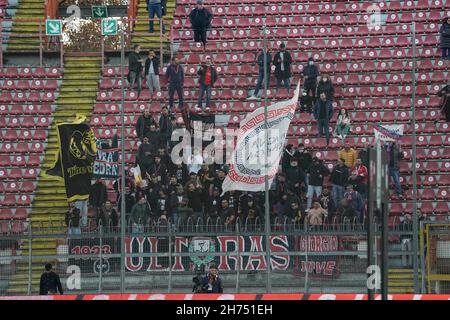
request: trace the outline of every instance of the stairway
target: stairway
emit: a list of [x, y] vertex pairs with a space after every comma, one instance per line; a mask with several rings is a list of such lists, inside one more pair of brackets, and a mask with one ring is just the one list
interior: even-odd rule
[[20, 0], [14, 17], [11, 31], [8, 43], [8, 51], [35, 51], [39, 50], [40, 43], [39, 34], [39, 22], [34, 20], [42, 20], [42, 34], [45, 38], [45, 25], [44, 0]]
[[[388, 288], [389, 294], [410, 294], [414, 293], [414, 269], [389, 269], [388, 281], [389, 281]], [[421, 270], [419, 270], [419, 283], [421, 280]]]
[[[137, 20], [134, 31], [136, 33], [147, 33], [147, 35], [133, 35], [132, 44], [137, 44], [141, 45], [143, 50], [153, 49], [159, 51], [160, 47], [160, 29], [159, 22], [154, 22], [154, 28], [155, 32], [152, 34], [148, 33], [149, 26], [148, 21], [148, 14], [146, 2], [145, 0], [140, 0], [138, 4], [137, 16]], [[163, 52], [170, 52], [170, 42], [169, 38], [171, 25], [173, 19], [173, 15], [175, 10], [175, 0], [167, 0], [167, 14], [164, 18], [165, 29], [165, 33], [163, 36], [164, 41], [163, 44]]]
[[[55, 123], [70, 122], [74, 120], [76, 114], [85, 115], [89, 121], [96, 98], [101, 70], [101, 57], [84, 55], [65, 56], [65, 65], [63, 78], [59, 96], [56, 102], [57, 107], [53, 115], [54, 119], [49, 136], [43, 164], [36, 192], [31, 215], [32, 233], [44, 232], [49, 233], [48, 227], [51, 227], [51, 233], [65, 233], [67, 229], [64, 219], [67, 208], [67, 199], [63, 182], [41, 174], [53, 166], [58, 150]], [[43, 239], [33, 239], [32, 246], [33, 263], [32, 268], [32, 293], [37, 294], [39, 287], [39, 277], [43, 270], [43, 265], [48, 261], [38, 257], [45, 255], [56, 255], [57, 241], [63, 241], [63, 239], [47, 238]], [[8, 294], [26, 294], [28, 282], [28, 263], [26, 260], [18, 264], [18, 273], [11, 278]], [[29, 244], [25, 241], [21, 249], [23, 257], [29, 255]]]

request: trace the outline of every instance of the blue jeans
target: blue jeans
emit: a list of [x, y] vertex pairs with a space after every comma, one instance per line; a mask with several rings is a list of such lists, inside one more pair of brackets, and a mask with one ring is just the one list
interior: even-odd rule
[[211, 86], [206, 86], [200, 83], [200, 89], [198, 102], [198, 106], [201, 108], [202, 108], [202, 104], [203, 96], [205, 93], [206, 91], [206, 107], [208, 108], [210, 107], [211, 93]]
[[395, 190], [397, 194], [398, 195], [402, 194], [402, 191], [400, 181], [400, 176], [399, 169], [396, 169], [392, 167], [389, 167], [389, 174], [393, 179], [394, 180]]
[[327, 119], [319, 119], [318, 122], [318, 136], [319, 138], [324, 135], [326, 137], [327, 145], [329, 142], [329, 123]]
[[307, 199], [307, 209], [310, 209], [312, 204], [312, 199], [314, 194], [314, 192], [317, 198], [321, 195], [322, 191], [322, 186], [314, 186], [310, 185], [308, 186]]
[[290, 90], [290, 79], [288, 78], [285, 79], [277, 78], [277, 83], [276, 88], [278, 92], [279, 87], [281, 87], [281, 83], [283, 82], [284, 87], [288, 90], [288, 94]]
[[339, 208], [340, 206], [340, 202], [344, 197], [344, 188], [345, 187], [333, 184], [332, 185], [332, 194], [331, 194], [334, 205], [334, 208]]
[[75, 201], [75, 207], [79, 209], [80, 210], [81, 222], [81, 227], [85, 227], [87, 226], [87, 222], [88, 208], [87, 200], [79, 200]]
[[[154, 23], [153, 19], [156, 13], [156, 15], [160, 20], [162, 17], [162, 8], [161, 3], [157, 4], [150, 4], [148, 8], [149, 16], [150, 19], [149, 24], [149, 32], [152, 33], [154, 32]], [[165, 32], [164, 25], [165, 24], [161, 23], [161, 28], [163, 33]]]
[[[261, 70], [260, 68], [259, 72], [256, 87], [253, 95], [256, 96], [257, 96], [263, 85], [264, 75], [264, 70]], [[266, 81], [267, 83], [267, 87], [269, 87], [270, 72], [267, 72], [267, 77]]]
[[81, 231], [80, 227], [69, 227], [68, 230], [68, 235], [81, 235]]
[[143, 233], [144, 231], [144, 225], [142, 224], [133, 224], [132, 227], [132, 233]]

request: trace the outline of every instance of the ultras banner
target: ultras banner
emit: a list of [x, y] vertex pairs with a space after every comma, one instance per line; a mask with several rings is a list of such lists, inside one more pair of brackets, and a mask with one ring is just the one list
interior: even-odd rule
[[94, 178], [115, 179], [118, 177], [119, 167], [118, 163], [119, 149], [116, 147], [106, 149], [102, 147], [101, 141], [97, 139], [96, 143], [97, 149], [96, 159], [94, 165], [94, 169], [93, 174]]
[[67, 197], [69, 201], [83, 200], [87, 200], [89, 196], [93, 171], [93, 166], [96, 156], [97, 151], [93, 131], [88, 124], [84, 123], [86, 117], [79, 117], [72, 123], [62, 123], [57, 125], [57, 132], [59, 152], [53, 168], [47, 170], [47, 175], [54, 176], [64, 181], [66, 190]]
[[265, 125], [265, 116], [263, 107], [261, 107], [246, 116], [241, 125], [238, 134], [236, 146], [233, 152], [230, 164], [230, 169], [227, 176], [222, 185], [223, 193], [232, 190], [255, 191], [263, 191], [265, 188], [265, 177], [267, 174], [270, 185], [278, 169], [280, 159], [289, 126], [291, 121], [294, 116], [298, 101], [299, 96], [300, 84], [298, 84], [293, 98], [289, 100], [283, 101], [270, 105], [267, 109], [267, 129]]

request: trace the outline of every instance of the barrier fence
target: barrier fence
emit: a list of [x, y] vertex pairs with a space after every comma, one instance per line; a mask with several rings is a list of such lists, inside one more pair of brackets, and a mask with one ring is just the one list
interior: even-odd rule
[[[120, 232], [102, 227], [77, 235], [64, 233], [59, 229], [34, 230], [32, 235], [29, 231], [19, 235], [10, 234], [0, 236], [0, 295], [12, 295], [16, 292], [10, 288], [21, 288], [28, 294], [38, 294], [40, 276], [47, 262], [52, 262], [61, 279], [65, 294], [120, 293], [120, 273], [124, 273], [125, 293], [191, 293], [195, 285], [194, 277], [206, 275], [211, 262], [216, 262], [224, 288], [224, 293], [266, 293], [266, 282], [271, 281], [271, 293], [367, 293], [367, 232], [364, 224], [347, 222], [338, 224], [327, 223], [317, 226], [287, 224], [283, 226], [272, 223], [270, 236], [270, 281], [265, 272], [267, 267], [264, 232], [256, 229], [251, 231], [237, 225], [235, 229], [216, 228], [204, 225], [189, 226], [181, 224], [176, 232], [171, 228], [147, 228], [141, 232], [127, 232], [125, 238], [126, 253], [120, 252]], [[395, 268], [401, 267], [403, 257], [412, 255], [411, 247], [401, 245], [403, 240], [412, 238], [411, 225], [400, 225], [389, 230], [390, 243], [389, 266]], [[436, 264], [441, 265], [441, 278], [428, 278], [428, 281], [448, 280], [449, 270], [445, 266], [446, 255], [439, 254], [430, 256], [420, 256], [421, 260], [434, 261], [431, 271]], [[427, 246], [448, 252], [448, 241], [430, 237], [430, 230], [442, 226], [431, 223], [425, 230]], [[422, 289], [422, 293], [449, 293], [442, 282], [440, 291]], [[377, 266], [381, 260], [379, 240], [377, 242]], [[125, 270], [120, 270], [120, 259], [125, 259]], [[382, 236], [380, 227], [376, 222], [377, 237]]]

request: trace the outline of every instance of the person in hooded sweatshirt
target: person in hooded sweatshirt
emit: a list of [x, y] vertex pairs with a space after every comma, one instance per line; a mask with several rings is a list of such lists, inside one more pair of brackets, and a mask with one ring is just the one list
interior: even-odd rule
[[449, 60], [450, 58], [450, 17], [446, 17], [443, 22], [442, 26], [441, 26], [439, 31], [440, 35], [440, 47], [442, 50], [442, 58], [445, 59]]

